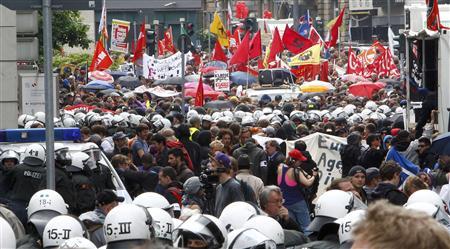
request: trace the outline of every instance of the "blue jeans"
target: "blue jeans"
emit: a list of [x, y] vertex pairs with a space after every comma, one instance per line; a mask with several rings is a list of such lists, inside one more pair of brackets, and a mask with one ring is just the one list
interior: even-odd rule
[[301, 201], [295, 203], [287, 206], [285, 207], [288, 209], [290, 217], [297, 222], [297, 223], [303, 231], [304, 234], [307, 235], [309, 234], [309, 231], [307, 231], [307, 227], [308, 227], [311, 221], [310, 222], [310, 217], [308, 208], [307, 204], [305, 200], [301, 200]]

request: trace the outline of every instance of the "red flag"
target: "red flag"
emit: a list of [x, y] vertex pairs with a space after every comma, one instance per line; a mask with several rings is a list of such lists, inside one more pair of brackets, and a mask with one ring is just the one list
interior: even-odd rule
[[306, 81], [311, 81], [316, 79], [316, 76], [320, 74], [321, 69], [321, 65], [320, 64], [314, 65], [316, 64], [307, 64], [309, 65], [304, 65], [300, 66], [297, 68], [292, 68], [291, 71], [296, 77], [298, 79], [303, 78], [305, 82]]
[[361, 75], [364, 69], [362, 65], [362, 63], [353, 51], [351, 47], [349, 47], [348, 57], [347, 74], [352, 74]]
[[165, 44], [164, 44], [167, 51], [174, 53], [176, 52], [176, 50], [173, 43], [172, 27], [170, 26], [166, 31], [164, 34], [164, 39]]
[[134, 55], [133, 59], [132, 61], [134, 62], [143, 56], [145, 48], [146, 48], [146, 44], [145, 27], [145, 23], [144, 21], [141, 25], [140, 31], [138, 39], [137, 44], [133, 53]]
[[195, 102], [195, 106], [203, 106], [204, 104], [204, 91], [203, 86], [202, 75], [201, 73], [200, 78], [198, 84], [196, 95]]
[[227, 58], [219, 42], [217, 41], [216, 41], [214, 50], [212, 58], [212, 60], [218, 61], [222, 61], [226, 63], [228, 59]]
[[339, 29], [342, 24], [345, 11], [346, 7], [344, 7], [340, 13], [336, 21], [330, 30], [330, 39], [327, 43], [327, 47], [332, 48], [330, 47], [334, 47], [337, 43], [339, 33]]
[[397, 77], [401, 75], [400, 74], [399, 70], [395, 64], [391, 53], [389, 49], [386, 49], [384, 53], [378, 57], [380, 58], [378, 68], [378, 76], [381, 77], [388, 77], [393, 76]]
[[259, 29], [258, 32], [255, 34], [250, 43], [249, 52], [249, 58], [252, 59], [256, 57], [261, 56], [262, 52], [261, 43], [261, 34]]
[[103, 46], [103, 44], [100, 40], [98, 41], [97, 42], [96, 47], [89, 70], [91, 72], [97, 70], [104, 70], [110, 67], [113, 63], [112, 59], [111, 58], [108, 53]]
[[440, 16], [438, 2], [437, 0], [426, 0], [427, 8], [427, 28], [430, 30], [436, 31], [442, 29], [449, 29], [449, 28], [442, 25], [440, 21]]
[[329, 64], [328, 60], [323, 60], [325, 61], [321, 61], [320, 66], [321, 67], [320, 72], [319, 79], [322, 81], [329, 82], [328, 76], [329, 68]]
[[249, 32], [247, 32], [238, 48], [237, 48], [236, 52], [231, 58], [229, 64], [231, 65], [243, 63], [244, 65], [249, 59], [249, 46], [250, 48], [249, 41]]
[[283, 35], [282, 41], [283, 41], [285, 47], [290, 51], [295, 54], [298, 54], [302, 52], [311, 47], [311, 46], [315, 44], [310, 40], [302, 36], [295, 31], [290, 28], [286, 25], [285, 31]]
[[309, 39], [314, 43], [316, 44], [320, 44], [321, 46], [325, 43], [324, 42], [322, 38], [315, 28], [312, 26], [311, 26], [309, 35]]
[[273, 34], [272, 43], [271, 43], [269, 56], [267, 62], [268, 63], [269, 63], [276, 60], [276, 55], [279, 53], [283, 52], [284, 49], [279, 32], [277, 27], [276, 26]]
[[164, 55], [166, 51], [164, 39], [159, 41], [158, 42], [158, 54], [160, 55]]

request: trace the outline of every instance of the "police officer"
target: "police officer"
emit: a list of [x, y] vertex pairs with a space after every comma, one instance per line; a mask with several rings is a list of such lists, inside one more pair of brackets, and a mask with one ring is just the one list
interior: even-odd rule
[[[69, 173], [67, 172], [66, 167], [72, 165], [72, 160], [71, 156], [69, 152], [69, 148], [60, 143], [55, 143], [54, 147], [55, 151], [55, 189], [64, 199], [65, 203], [69, 205], [69, 209], [72, 211], [75, 205], [74, 194], [74, 190], [71, 178]], [[46, 188], [46, 177], [43, 177], [40, 188], [42, 189]]]
[[7, 196], [11, 202], [8, 204], [12, 210], [22, 222], [27, 220], [25, 207], [26, 208], [32, 195], [38, 191], [42, 180], [44, 178], [45, 170], [44, 166], [46, 150], [41, 144], [31, 144], [25, 150], [22, 163], [12, 169], [7, 179], [5, 179], [5, 185], [9, 186]]
[[13, 150], [4, 150], [0, 155], [0, 198], [5, 198], [6, 196], [6, 192], [9, 186], [5, 185], [5, 179], [7, 178], [7, 174], [15, 167], [19, 164], [20, 154]]
[[72, 182], [74, 187], [75, 205], [74, 209], [72, 210], [73, 214], [78, 215], [82, 213], [90, 211], [95, 208], [95, 204], [96, 196], [95, 187], [91, 180], [92, 172], [86, 164], [89, 159], [89, 155], [83, 152], [77, 152], [72, 155], [72, 165], [67, 167], [67, 171], [71, 173], [72, 177]]
[[116, 189], [112, 181], [112, 173], [108, 167], [100, 163], [101, 156], [101, 152], [99, 148], [95, 145], [91, 143], [87, 143], [84, 147], [82, 151], [90, 156], [88, 163], [89, 167], [92, 171], [91, 179], [95, 187], [97, 194], [105, 189]]

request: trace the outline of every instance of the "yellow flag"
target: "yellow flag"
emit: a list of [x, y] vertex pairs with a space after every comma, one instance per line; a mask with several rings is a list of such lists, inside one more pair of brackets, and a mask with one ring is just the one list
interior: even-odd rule
[[270, 49], [272, 41], [271, 40], [266, 48], [266, 53], [264, 57], [263, 64], [265, 68], [268, 68], [269, 64], [268, 66], [268, 61], [270, 53]]
[[214, 34], [216, 34], [218, 40], [221, 46], [225, 47], [229, 47], [229, 39], [225, 28], [222, 22], [218, 13], [217, 12], [214, 14], [214, 18], [213, 21], [210, 26], [210, 32]]
[[299, 66], [303, 65], [320, 64], [320, 51], [321, 49], [320, 44], [316, 44], [303, 52], [295, 56], [290, 59], [289, 66]]

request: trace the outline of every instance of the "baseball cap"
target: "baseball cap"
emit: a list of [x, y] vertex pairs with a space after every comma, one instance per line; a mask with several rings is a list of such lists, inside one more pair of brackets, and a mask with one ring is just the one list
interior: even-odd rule
[[290, 154], [288, 154], [290, 158], [297, 160], [303, 161], [307, 161], [307, 159], [303, 154], [302, 152], [296, 149], [293, 150], [288, 153]]
[[200, 189], [203, 185], [200, 181], [199, 177], [195, 176], [193, 176], [186, 180], [186, 181], [183, 185], [184, 192], [188, 194], [196, 194]]
[[127, 137], [125, 133], [121, 132], [118, 132], [113, 135], [113, 140], [120, 140]]
[[105, 189], [97, 194], [97, 204], [102, 206], [105, 205], [109, 204], [115, 201], [119, 202], [123, 202], [125, 198], [117, 196], [115, 192], [114, 191], [109, 189]]
[[219, 152], [215, 154], [214, 160], [215, 160], [226, 168], [230, 168], [231, 166], [231, 162], [229, 158], [226, 154]]

